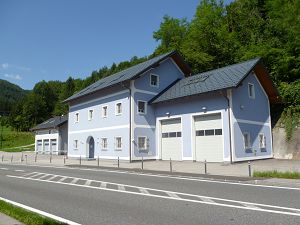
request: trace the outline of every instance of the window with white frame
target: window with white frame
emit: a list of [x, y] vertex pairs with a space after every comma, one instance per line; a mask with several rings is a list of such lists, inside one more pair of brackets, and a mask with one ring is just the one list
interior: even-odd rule
[[251, 142], [250, 133], [246, 132], [243, 134], [244, 140], [244, 148], [246, 149], [250, 149], [251, 147]]
[[115, 112], [116, 115], [121, 115], [122, 113], [122, 103], [118, 102], [120, 103], [116, 103], [116, 107]]
[[107, 117], [108, 113], [108, 106], [103, 106], [102, 109], [102, 117], [105, 118]]
[[254, 99], [255, 99], [255, 91], [254, 84], [250, 83], [248, 83], [248, 92], [249, 98]]
[[147, 141], [148, 140], [147, 137], [138, 137], [138, 147], [140, 150], [144, 150], [147, 149], [148, 146]]
[[150, 74], [150, 86], [154, 87], [158, 87], [159, 85], [159, 76], [154, 74]]
[[88, 112], [88, 120], [92, 120], [93, 118], [93, 110], [91, 108]]
[[78, 121], [79, 123], [79, 113], [75, 113], [74, 121], [77, 123]]
[[78, 140], [74, 140], [74, 149], [78, 149]]
[[120, 137], [115, 137], [115, 149], [119, 149], [118, 150], [122, 149], [122, 138]]
[[141, 114], [146, 114], [146, 102], [144, 101], [138, 101], [138, 113]]
[[101, 141], [101, 149], [103, 150], [107, 150], [108, 146], [108, 143], [107, 138], [102, 138]]
[[259, 135], [259, 147], [260, 149], [265, 148], [266, 148], [266, 138], [264, 134], [262, 133], [260, 134]]

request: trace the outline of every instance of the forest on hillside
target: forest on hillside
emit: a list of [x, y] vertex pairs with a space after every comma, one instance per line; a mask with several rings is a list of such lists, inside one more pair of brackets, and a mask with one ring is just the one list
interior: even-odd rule
[[159, 28], [153, 32], [153, 38], [159, 43], [153, 54], [142, 58], [134, 57], [130, 60], [114, 64], [110, 67], [102, 67], [97, 71], [93, 71], [90, 76], [85, 79], [74, 79], [70, 77], [64, 82], [58, 81], [40, 82], [35, 85], [34, 89], [23, 98], [13, 107], [8, 123], [17, 130], [26, 130], [52, 116], [66, 114], [68, 110], [68, 106], [60, 102], [76, 92], [102, 78], [110, 75], [163, 53], [176, 50], [180, 53], [193, 70], [194, 74], [260, 56], [263, 60], [282, 97], [283, 103], [280, 110], [276, 109], [274, 114], [280, 112], [280, 120], [285, 124], [288, 138], [290, 138], [293, 130], [299, 123], [300, 109], [300, 0], [237, 0], [227, 5], [218, 0], [202, 0], [195, 10], [194, 17], [189, 21], [183, 18], [173, 18], [167, 15], [163, 18]]

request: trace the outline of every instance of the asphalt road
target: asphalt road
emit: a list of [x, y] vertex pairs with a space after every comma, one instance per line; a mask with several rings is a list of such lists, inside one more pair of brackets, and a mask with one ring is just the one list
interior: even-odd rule
[[94, 225], [99, 224], [118, 224], [131, 225], [156, 224], [161, 225], [165, 224], [172, 225], [192, 224], [203, 225], [233, 224], [240, 225], [247, 224], [251, 225], [258, 224], [284, 224], [300, 224], [300, 189], [277, 188], [258, 186], [246, 183], [239, 183], [212, 181], [199, 178], [161, 175], [109, 170], [90, 170], [74, 168], [57, 168], [20, 165], [0, 164], [0, 197], [8, 199], [64, 218], [82, 224]]

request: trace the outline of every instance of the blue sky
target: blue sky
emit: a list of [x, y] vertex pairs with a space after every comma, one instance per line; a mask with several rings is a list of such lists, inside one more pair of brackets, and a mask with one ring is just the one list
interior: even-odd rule
[[32, 89], [35, 83], [41, 80], [66, 80], [69, 75], [78, 78], [84, 78], [104, 65], [110, 66], [114, 62], [128, 60], [135, 55], [140, 57], [151, 54], [158, 44], [152, 37], [153, 31], [158, 29], [164, 15], [169, 15], [173, 17], [192, 19], [200, 0], [149, 0], [103, 0], [99, 1], [93, 0], [86, 1], [82, 0], [50, 0], [46, 1], [34, 0], [23, 1], [13, 0], [0, 0], [0, 25], [1, 29], [0, 42], [0, 79], [5, 79], [20, 86], [25, 89]]

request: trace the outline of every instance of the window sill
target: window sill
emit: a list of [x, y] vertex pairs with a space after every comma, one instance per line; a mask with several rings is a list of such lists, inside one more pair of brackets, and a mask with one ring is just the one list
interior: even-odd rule
[[253, 152], [252, 148], [247, 148], [246, 150], [245, 148], [245, 153], [249, 153], [247, 154], [252, 153], [253, 153]]
[[108, 149], [106, 147], [105, 149], [101, 149], [101, 151], [108, 151]]
[[121, 147], [120, 149], [118, 149], [120, 148], [115, 148], [115, 151], [122, 151]]

